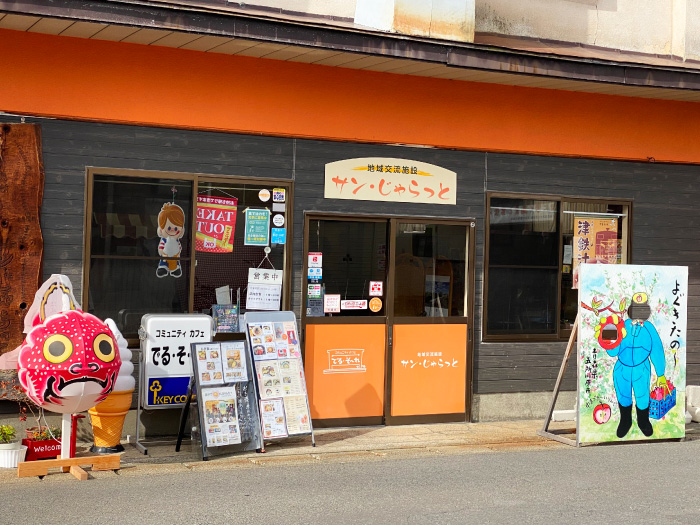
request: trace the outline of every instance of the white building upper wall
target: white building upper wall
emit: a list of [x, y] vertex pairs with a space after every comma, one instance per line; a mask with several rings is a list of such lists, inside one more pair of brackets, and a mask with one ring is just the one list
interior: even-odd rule
[[641, 53], [677, 56], [681, 58], [697, 58], [700, 52], [700, 0], [518, 0], [476, 0], [476, 31], [568, 42]]
[[[326, 17], [338, 17], [375, 30], [454, 41], [473, 42], [475, 32], [560, 41], [649, 54], [672, 55], [685, 59], [700, 60], [700, 0], [397, 0], [254, 0], [243, 5], [250, 10], [259, 7]], [[238, 2], [230, 2], [234, 8]]]

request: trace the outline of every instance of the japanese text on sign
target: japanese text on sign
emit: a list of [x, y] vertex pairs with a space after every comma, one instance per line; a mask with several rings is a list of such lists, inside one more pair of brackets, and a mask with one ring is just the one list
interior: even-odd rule
[[249, 268], [248, 283], [261, 284], [282, 284], [283, 270], [274, 270], [259, 268]]
[[618, 220], [614, 218], [598, 218], [574, 216], [573, 267], [575, 277], [573, 285], [574, 289], [578, 287], [577, 269], [580, 264], [615, 264], [620, 262], [620, 243], [618, 239]]
[[403, 367], [408, 369], [419, 368], [429, 369], [430, 368], [458, 368], [458, 360], [454, 359], [442, 359], [442, 352], [418, 352], [416, 361], [409, 359], [400, 360]]
[[456, 204], [456, 173], [437, 166], [421, 162], [389, 158], [360, 158], [334, 162], [326, 165], [324, 198], [442, 204]]
[[270, 219], [270, 211], [266, 209], [245, 209], [245, 245], [267, 246], [269, 243]]

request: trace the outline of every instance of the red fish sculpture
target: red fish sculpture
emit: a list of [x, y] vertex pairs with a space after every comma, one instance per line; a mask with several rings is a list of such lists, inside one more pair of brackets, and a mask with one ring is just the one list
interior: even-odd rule
[[20, 383], [29, 397], [38, 405], [52, 411], [66, 414], [80, 412], [90, 408], [101, 401], [111, 392], [117, 377], [121, 362], [117, 344], [113, 334], [107, 324], [91, 314], [72, 309], [41, 320], [27, 335], [20, 349], [18, 360], [18, 372]]

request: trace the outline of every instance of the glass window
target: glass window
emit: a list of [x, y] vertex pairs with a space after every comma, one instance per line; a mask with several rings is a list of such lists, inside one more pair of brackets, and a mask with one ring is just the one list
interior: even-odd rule
[[386, 294], [388, 222], [384, 221], [379, 222], [363, 221], [309, 220], [309, 252], [322, 254], [322, 278], [318, 282], [323, 292], [314, 292], [314, 282], [309, 280], [306, 292], [307, 308], [307, 316], [324, 316], [323, 307], [323, 295], [340, 295], [340, 301], [351, 300], [370, 301], [369, 289], [371, 281], [382, 282], [383, 292], [381, 309], [374, 312], [370, 308], [356, 309], [346, 309], [331, 315], [356, 316], [385, 316], [384, 298]]
[[[203, 182], [198, 183], [196, 257], [194, 297], [193, 311], [203, 311], [211, 308], [216, 302], [216, 288], [229, 285], [234, 305], [240, 289], [241, 312], [245, 314], [249, 268], [284, 270], [286, 238], [284, 244], [276, 235], [269, 238], [270, 253], [266, 257], [265, 250], [267, 243], [251, 239], [251, 232], [246, 230], [246, 210], [266, 210], [269, 217], [268, 234], [273, 233], [272, 229], [284, 229], [285, 238], [288, 225], [287, 196], [281, 197], [281, 193], [270, 185]], [[252, 228], [252, 218], [247, 228]]]
[[627, 262], [628, 220], [629, 205], [579, 199], [540, 199], [491, 196], [489, 200], [489, 220], [487, 281], [485, 289], [485, 336], [540, 336], [552, 338], [568, 338], [577, 312], [577, 290], [573, 289], [574, 275], [574, 220], [580, 216], [603, 219], [615, 226], [602, 231], [596, 241], [596, 261]]
[[575, 251], [573, 245], [574, 237], [575, 219], [581, 217], [610, 219], [613, 226], [607, 231], [597, 233], [598, 238], [594, 248], [593, 258], [598, 262], [611, 261], [622, 264], [627, 263], [627, 226], [628, 206], [617, 204], [582, 202], [564, 202], [560, 203], [562, 207], [561, 224], [563, 249], [562, 254], [560, 332], [564, 336], [571, 332], [577, 313], [578, 290], [573, 288], [574, 274], [573, 255]]
[[394, 294], [394, 317], [444, 317], [465, 315], [466, 254], [467, 226], [455, 225], [398, 222], [395, 241], [396, 247], [396, 262]]
[[490, 203], [489, 226], [489, 253], [487, 334], [554, 334], [557, 329], [556, 323], [559, 238], [558, 202], [527, 199], [492, 198]]
[[[240, 289], [241, 313], [246, 312], [246, 295], [249, 268], [285, 270], [287, 234], [290, 220], [288, 187], [276, 184], [251, 184], [232, 181], [214, 182], [192, 175], [182, 179], [157, 178], [148, 176], [123, 176], [95, 173], [92, 177], [92, 198], [89, 264], [86, 309], [101, 318], [112, 317], [126, 338], [135, 338], [143, 315], [147, 313], [185, 313], [190, 311], [211, 313], [212, 305], [217, 304], [216, 289], [229, 285], [234, 305]], [[285, 279], [279, 283], [280, 308], [285, 308]], [[195, 253], [194, 283], [190, 282], [192, 248]], [[198, 195], [194, 196], [194, 183], [198, 178]]]
[[[187, 232], [192, 226], [192, 181], [95, 175], [93, 182], [91, 221], [88, 310], [100, 318], [113, 318], [126, 337], [135, 337], [144, 313], [175, 313], [188, 311], [190, 254], [190, 237]], [[159, 215], [165, 203], [173, 202], [178, 206], [182, 213], [173, 213], [171, 227], [184, 228], [185, 234], [170, 243], [179, 251], [179, 261], [173, 261], [175, 268], [161, 268], [159, 225]], [[166, 278], [159, 278], [158, 272], [167, 272]]]

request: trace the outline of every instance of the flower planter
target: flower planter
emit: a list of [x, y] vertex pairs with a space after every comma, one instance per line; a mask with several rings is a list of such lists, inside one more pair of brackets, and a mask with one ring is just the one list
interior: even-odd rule
[[61, 453], [61, 441], [56, 439], [44, 440], [37, 440], [23, 439], [21, 444], [27, 447], [26, 461], [32, 461], [42, 459], [59, 457]]
[[18, 441], [13, 441], [9, 443], [0, 443], [0, 450], [18, 450], [20, 447], [20, 442]]
[[24, 460], [27, 449], [27, 447], [23, 445], [16, 449], [0, 448], [0, 468], [16, 468], [19, 462], [23, 462]]

